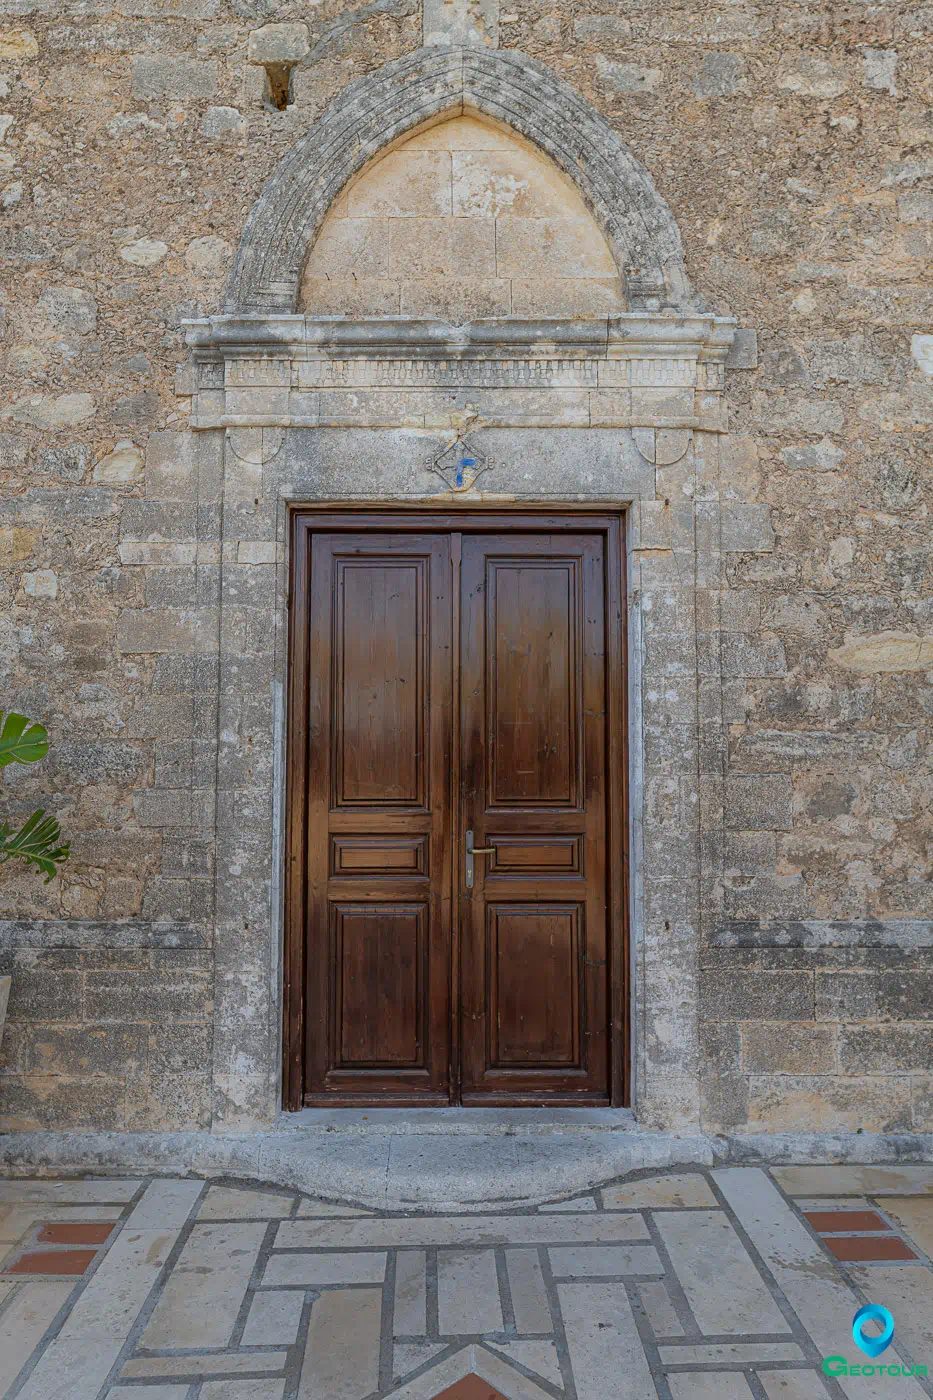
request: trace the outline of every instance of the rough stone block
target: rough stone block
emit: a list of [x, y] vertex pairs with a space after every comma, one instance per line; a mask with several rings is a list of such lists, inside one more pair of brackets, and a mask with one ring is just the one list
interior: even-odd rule
[[726, 826], [732, 829], [765, 831], [791, 830], [793, 822], [793, 790], [790, 776], [782, 773], [734, 774], [726, 776]]
[[[463, 278], [495, 278], [497, 274], [496, 229], [495, 219], [472, 217], [449, 219], [394, 219], [386, 221], [386, 233], [388, 240], [388, 270], [390, 274], [408, 280], [430, 278], [442, 275]], [[344, 223], [371, 222], [348, 220]]]
[[928, 1023], [905, 1025], [864, 1025], [842, 1026], [839, 1033], [839, 1050], [840, 1068], [844, 1074], [891, 1073], [917, 1071], [926, 1072], [933, 1063], [933, 1025]]
[[732, 344], [729, 349], [725, 363], [727, 369], [753, 369], [758, 367], [758, 334], [756, 329], [741, 328], [736, 330]]
[[749, 1022], [742, 1025], [742, 1065], [745, 1072], [756, 1074], [808, 1074], [835, 1073], [836, 1067], [835, 1028], [828, 1025], [763, 1021]]
[[214, 61], [180, 58], [140, 56], [132, 62], [132, 95], [143, 100], [165, 98], [181, 101], [202, 99], [213, 96], [217, 88], [217, 66]]
[[260, 65], [292, 65], [304, 59], [310, 51], [307, 25], [302, 22], [270, 23], [249, 33], [247, 56], [250, 63]]
[[413, 317], [433, 317], [458, 323], [469, 320], [509, 315], [511, 308], [511, 286], [508, 280], [493, 278], [457, 278], [439, 276], [401, 282], [401, 315]]
[[235, 107], [215, 106], [207, 109], [201, 123], [201, 133], [207, 140], [219, 142], [238, 142], [245, 141], [248, 135], [249, 127], [248, 119]]
[[187, 826], [191, 819], [191, 794], [184, 790], [144, 789], [133, 794], [133, 809], [139, 825], [143, 827], [172, 827]]
[[700, 1014], [703, 1019], [721, 1022], [732, 1021], [813, 1021], [814, 985], [813, 973], [808, 971], [767, 971], [759, 969], [749, 970], [734, 966], [727, 973], [718, 969], [701, 971], [699, 985]]
[[769, 552], [774, 549], [775, 535], [771, 522], [770, 507], [766, 505], [731, 503], [722, 507], [722, 547], [725, 552]]
[[531, 219], [503, 217], [496, 220], [496, 257], [499, 276], [529, 278], [536, 275], [552, 276], [557, 272], [567, 278], [614, 278], [618, 273], [607, 244], [593, 240], [590, 219], [575, 218]]
[[499, 0], [423, 0], [423, 45], [462, 46], [496, 49], [499, 42]]
[[738, 633], [722, 633], [722, 661], [723, 675], [729, 677], [776, 677], [786, 674], [786, 661], [783, 644], [779, 639], [758, 634]]
[[348, 215], [352, 218], [377, 218], [448, 217], [452, 214], [451, 195], [451, 165], [449, 153], [433, 151], [401, 151], [388, 154], [348, 192]]
[[757, 1132], [765, 1125], [772, 1132], [844, 1132], [889, 1133], [909, 1130], [911, 1126], [910, 1086], [907, 1077], [880, 1076], [847, 1079], [829, 1075], [778, 1076], [762, 1075], [749, 1078], [749, 1121]]
[[117, 647], [123, 653], [145, 653], [210, 652], [215, 649], [217, 640], [217, 616], [213, 608], [187, 612], [170, 609], [155, 609], [125, 614], [118, 623], [117, 636]]

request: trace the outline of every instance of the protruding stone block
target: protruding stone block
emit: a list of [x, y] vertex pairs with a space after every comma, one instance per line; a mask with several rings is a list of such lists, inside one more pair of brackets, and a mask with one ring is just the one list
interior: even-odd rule
[[248, 62], [259, 65], [293, 65], [305, 58], [310, 50], [307, 25], [302, 22], [268, 24], [250, 32], [248, 43]]

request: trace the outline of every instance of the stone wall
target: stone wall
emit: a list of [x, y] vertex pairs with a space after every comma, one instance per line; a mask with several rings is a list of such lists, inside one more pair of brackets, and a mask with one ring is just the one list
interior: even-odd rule
[[[703, 1126], [718, 1131], [856, 1128], [882, 1132], [933, 1130], [933, 916], [930, 868], [932, 618], [929, 559], [933, 385], [928, 338], [933, 328], [933, 10], [910, 0], [882, 4], [514, 3], [483, 2], [480, 28], [458, 34], [535, 57], [586, 96], [649, 171], [679, 225], [689, 274], [706, 307], [759, 332], [739, 339], [727, 380], [730, 432], [715, 463], [722, 515], [722, 574], [708, 570], [689, 624], [674, 616], [652, 644], [676, 696], [685, 626], [715, 651], [724, 684], [701, 684], [671, 704], [658, 731], [674, 776], [646, 795], [658, 823], [699, 797], [709, 812], [698, 1001]], [[274, 853], [260, 840], [215, 841], [216, 830], [250, 832], [250, 792], [271, 790], [273, 701], [219, 710], [222, 433], [187, 431], [194, 387], [180, 322], [215, 310], [248, 214], [277, 163], [352, 79], [452, 33], [442, 4], [389, 0], [358, 6], [327, 1], [300, 11], [261, 0], [129, 0], [119, 5], [0, 0], [0, 252], [6, 265], [2, 328], [0, 700], [48, 723], [53, 751], [37, 769], [4, 769], [4, 807], [15, 817], [40, 800], [61, 815], [75, 852], [61, 881], [3, 869], [0, 970], [15, 973], [0, 1079], [2, 1127], [236, 1127], [274, 1109], [275, 1007], [252, 1007], [257, 969], [213, 933], [268, 907]], [[235, 524], [253, 511], [248, 460], [226, 507], [227, 584], [240, 593], [238, 655], [269, 680], [261, 620], [273, 605], [282, 553], [275, 519]], [[639, 542], [661, 597], [677, 566], [678, 514], [662, 483]], [[652, 911], [672, 932], [670, 964], [646, 983], [647, 1012], [661, 1008], [646, 1055], [664, 1061], [663, 1010], [683, 1000], [674, 905]]]

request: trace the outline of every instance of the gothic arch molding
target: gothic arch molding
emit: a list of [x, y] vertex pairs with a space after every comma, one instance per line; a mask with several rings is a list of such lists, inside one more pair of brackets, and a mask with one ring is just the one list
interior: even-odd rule
[[628, 305], [633, 310], [684, 312], [694, 309], [679, 232], [672, 213], [648, 174], [601, 115], [588, 102], [542, 64], [517, 53], [453, 48], [428, 48], [416, 52], [350, 84], [325, 114], [281, 161], [250, 213], [227, 286], [226, 312], [256, 315], [295, 312], [304, 260], [332, 203], [349, 181], [383, 149], [434, 120], [472, 111], [505, 125], [539, 148], [574, 182], [603, 229], [624, 278]]

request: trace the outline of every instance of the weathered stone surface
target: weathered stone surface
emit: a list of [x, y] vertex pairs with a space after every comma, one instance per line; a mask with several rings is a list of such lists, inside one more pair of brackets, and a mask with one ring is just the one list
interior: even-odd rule
[[143, 472], [143, 459], [142, 454], [130, 438], [117, 441], [115, 448], [94, 465], [93, 481], [103, 484], [131, 484], [141, 479]]
[[133, 95], [139, 98], [168, 98], [181, 101], [213, 97], [217, 87], [216, 62], [184, 58], [140, 57], [133, 62], [132, 85]]
[[57, 431], [83, 423], [96, 413], [96, 401], [90, 393], [76, 392], [56, 396], [26, 396], [19, 399], [7, 410], [7, 415], [15, 422], [42, 429]]
[[304, 22], [270, 23], [249, 33], [247, 56], [250, 63], [261, 65], [270, 64], [293, 64], [301, 61], [310, 51], [307, 26]]
[[933, 634], [927, 635], [890, 631], [868, 636], [850, 635], [842, 647], [832, 650], [829, 654], [831, 661], [837, 666], [864, 674], [883, 674], [927, 670], [933, 666]]

